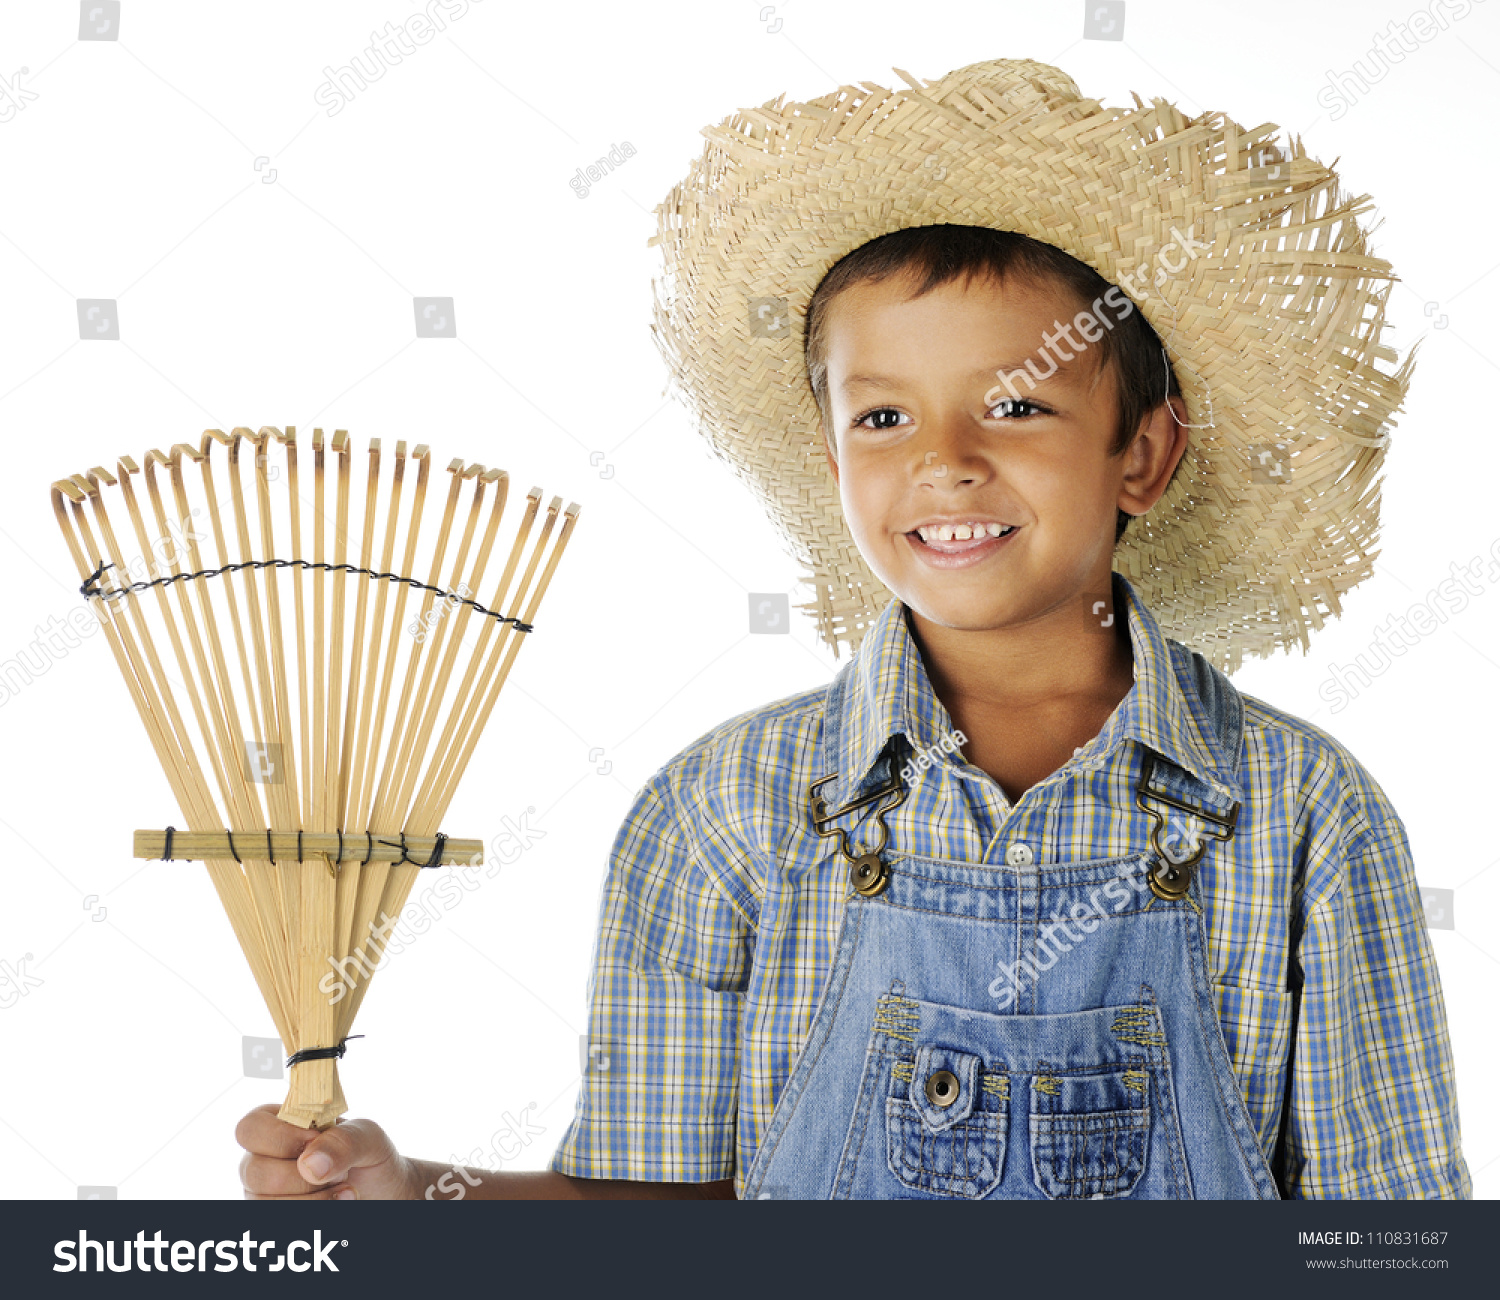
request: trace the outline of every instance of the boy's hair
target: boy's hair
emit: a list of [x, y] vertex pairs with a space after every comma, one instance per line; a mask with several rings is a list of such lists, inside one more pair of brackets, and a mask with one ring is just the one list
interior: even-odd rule
[[[804, 325], [804, 360], [812, 392], [826, 429], [832, 429], [828, 405], [826, 321], [827, 307], [841, 291], [858, 283], [881, 281], [902, 272], [919, 279], [913, 299], [951, 280], [989, 275], [1002, 282], [1010, 274], [1060, 287], [1085, 309], [1112, 290], [1118, 303], [1123, 293], [1091, 268], [1056, 247], [1020, 234], [987, 227], [940, 224], [901, 229], [868, 241], [839, 260], [823, 277], [811, 298]], [[1169, 396], [1181, 396], [1178, 382], [1161, 340], [1133, 303], [1122, 317], [1112, 312], [1099, 339], [1087, 346], [1098, 351], [1096, 376], [1113, 363], [1117, 390], [1117, 427], [1111, 456], [1121, 454], [1131, 443], [1143, 419]], [[1133, 516], [1117, 509], [1115, 543], [1119, 541]]]

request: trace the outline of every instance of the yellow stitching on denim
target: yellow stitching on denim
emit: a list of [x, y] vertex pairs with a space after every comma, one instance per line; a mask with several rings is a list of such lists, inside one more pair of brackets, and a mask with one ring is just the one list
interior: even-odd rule
[[916, 1001], [887, 993], [878, 999], [874, 1025], [875, 1031], [910, 1042], [914, 1040], [913, 1033], [920, 1025], [920, 1015]]
[[1060, 1082], [1052, 1075], [1041, 1075], [1036, 1077], [1035, 1086], [1038, 1091], [1055, 1096], [1060, 1094]]
[[1147, 1046], [1158, 1045], [1165, 1046], [1165, 1040], [1161, 1033], [1155, 1030], [1155, 1019], [1151, 1012], [1143, 1007], [1120, 1015], [1112, 1024], [1111, 1029], [1121, 1040]]
[[1139, 1092], [1145, 1092], [1149, 1081], [1148, 1076], [1144, 1070], [1131, 1069], [1124, 1072], [1123, 1077], [1126, 1088]]
[[915, 1063], [914, 1059], [896, 1060], [892, 1067], [893, 1078], [908, 1082], [913, 1078]]

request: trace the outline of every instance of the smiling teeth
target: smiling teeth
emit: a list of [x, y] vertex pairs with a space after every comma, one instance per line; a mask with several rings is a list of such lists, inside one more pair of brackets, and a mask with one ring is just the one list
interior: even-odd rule
[[957, 540], [967, 540], [987, 534], [992, 537], [998, 537], [1013, 530], [1013, 527], [1005, 527], [995, 523], [975, 523], [973, 524], [945, 525], [934, 527], [920, 527], [916, 530], [924, 542], [938, 541], [949, 542]]

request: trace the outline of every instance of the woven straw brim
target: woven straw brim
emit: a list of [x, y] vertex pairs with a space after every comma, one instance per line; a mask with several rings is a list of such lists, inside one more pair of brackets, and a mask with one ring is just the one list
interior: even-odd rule
[[947, 223], [1013, 230], [1059, 247], [1115, 283], [1134, 282], [1131, 298], [1165, 343], [1182, 387], [1190, 424], [1188, 448], [1172, 485], [1149, 513], [1133, 520], [1113, 560], [1168, 632], [1231, 673], [1244, 659], [1299, 644], [1340, 609], [1339, 597], [1371, 573], [1379, 516], [1379, 476], [1392, 416], [1405, 397], [1412, 362], [1380, 343], [1392, 268], [1369, 253], [1358, 219], [1370, 201], [1340, 197], [1335, 173], [1304, 154], [1300, 140], [1276, 143], [1274, 123], [1247, 130], [1218, 113], [1190, 120], [1165, 100], [1114, 109], [1082, 97], [1064, 72], [1025, 60], [973, 64], [926, 86], [899, 69], [900, 90], [865, 82], [802, 104], [774, 100], [703, 129], [709, 144], [657, 210], [663, 273], [654, 283], [654, 340], [704, 436], [755, 493], [807, 572], [818, 633], [834, 652], [857, 644], [892, 594], [870, 570], [845, 524], [802, 359], [803, 322], [812, 292], [833, 263], [871, 238], [906, 227]]

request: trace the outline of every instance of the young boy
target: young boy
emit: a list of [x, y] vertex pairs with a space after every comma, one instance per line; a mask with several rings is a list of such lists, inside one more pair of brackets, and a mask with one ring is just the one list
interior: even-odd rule
[[[832, 683], [729, 720], [677, 754], [641, 789], [612, 847], [590, 982], [590, 1062], [575, 1117], [545, 1174], [493, 1174], [404, 1159], [368, 1120], [312, 1135], [256, 1110], [240, 1124], [247, 1195], [286, 1195], [1027, 1198], [1467, 1197], [1445, 1012], [1403, 825], [1372, 776], [1322, 730], [1236, 691], [1208, 658], [1165, 634], [1151, 603], [1227, 664], [1303, 636], [1302, 617], [1358, 581], [1374, 446], [1406, 383], [1368, 366], [1381, 322], [1357, 276], [1333, 277], [1343, 257], [1373, 275], [1358, 237], [1313, 229], [1349, 219], [1317, 198], [1329, 174], [1299, 155], [1252, 168], [1240, 128], [1188, 123], [1166, 105], [1128, 115], [1083, 100], [1056, 68], [1000, 60], [895, 95], [876, 88], [738, 115], [662, 209], [672, 291], [657, 308], [662, 349], [717, 445], [757, 482], [816, 575], [824, 634], [859, 646]], [[1296, 410], [1296, 470], [1322, 493], [1256, 476], [1277, 439], [1271, 393]], [[1189, 228], [1144, 277], [1127, 273], [1166, 214]], [[792, 367], [771, 305], [805, 311], [798, 384]], [[1266, 233], [1277, 211], [1299, 232], [1280, 245]], [[838, 491], [821, 497], [815, 448]], [[1358, 461], [1336, 488], [1323, 468]], [[1238, 251], [1242, 283], [1223, 274]]]

